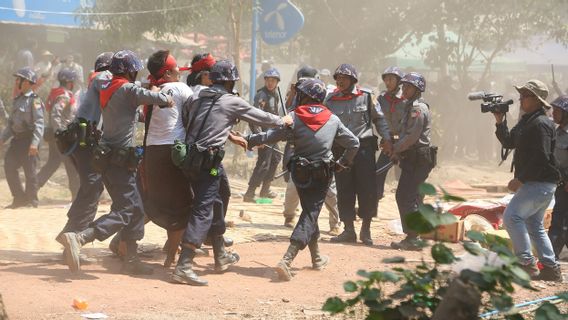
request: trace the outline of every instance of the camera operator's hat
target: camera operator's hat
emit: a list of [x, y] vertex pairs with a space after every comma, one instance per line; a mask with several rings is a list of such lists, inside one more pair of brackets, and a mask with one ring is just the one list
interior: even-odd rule
[[514, 86], [516, 90], [517, 90], [520, 94], [522, 90], [527, 90], [534, 94], [544, 105], [547, 108], [551, 108], [551, 105], [545, 100], [548, 96], [549, 92], [548, 88], [545, 83], [539, 80], [536, 80], [532, 79], [534, 80], [529, 80], [525, 85], [521, 86]]

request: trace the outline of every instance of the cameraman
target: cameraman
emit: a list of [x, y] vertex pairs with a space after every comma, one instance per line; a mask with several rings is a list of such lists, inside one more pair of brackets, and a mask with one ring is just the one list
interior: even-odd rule
[[[523, 86], [519, 87], [515, 86], [520, 95], [520, 109], [525, 112], [516, 126], [509, 131], [507, 125], [504, 113], [494, 113], [496, 121], [496, 135], [504, 148], [509, 149], [516, 149], [513, 159], [514, 177], [508, 184], [509, 189], [515, 193], [504, 213], [504, 225], [512, 241], [514, 251], [524, 268], [533, 280], [562, 281], [562, 276], [560, 266], [555, 257], [551, 242], [543, 226], [543, 219], [545, 211], [553, 197], [559, 177], [559, 173], [555, 166], [553, 152], [556, 135], [553, 122], [546, 116], [545, 111], [551, 107], [546, 100], [549, 91], [546, 85], [538, 80], [530, 80]], [[540, 273], [531, 250], [531, 241], [536, 246], [536, 250], [543, 267]]]

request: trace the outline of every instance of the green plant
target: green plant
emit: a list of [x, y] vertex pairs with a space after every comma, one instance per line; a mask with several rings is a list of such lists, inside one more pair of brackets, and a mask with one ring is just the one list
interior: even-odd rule
[[[483, 308], [510, 311], [514, 304], [511, 295], [514, 291], [514, 284], [530, 290], [536, 290], [530, 284], [530, 277], [520, 266], [516, 258], [509, 248], [506, 240], [497, 236], [471, 231], [466, 235], [475, 242], [467, 242], [463, 244], [465, 250], [475, 256], [484, 257], [485, 265], [478, 270], [465, 269], [455, 277], [447, 266], [459, 260], [450, 248], [441, 242], [435, 242], [429, 250], [434, 263], [427, 262], [423, 259], [414, 269], [396, 267], [389, 271], [371, 271], [360, 270], [356, 273], [363, 280], [349, 281], [344, 284], [344, 291], [356, 294], [353, 298], [345, 300], [338, 297], [328, 298], [322, 309], [333, 314], [342, 313], [353, 314], [358, 306], [363, 305], [367, 313], [366, 319], [373, 320], [406, 319], [430, 319], [441, 302], [453, 280], [458, 279], [478, 292], [480, 301], [487, 301]], [[443, 188], [441, 195], [431, 184], [424, 184], [419, 188], [422, 194], [436, 197], [436, 206], [426, 204], [419, 207], [418, 211], [407, 216], [406, 222], [408, 227], [421, 234], [435, 231], [438, 226], [455, 223], [458, 219], [449, 212], [442, 212], [440, 203], [446, 201], [464, 201], [464, 199], [448, 194]], [[545, 302], [536, 312], [538, 319], [555, 319], [563, 316], [554, 305]], [[405, 257], [395, 257], [382, 260], [386, 263], [404, 263]], [[510, 319], [523, 319], [521, 314], [513, 313], [506, 316]], [[387, 293], [386, 288], [390, 284], [397, 286], [393, 293]]]

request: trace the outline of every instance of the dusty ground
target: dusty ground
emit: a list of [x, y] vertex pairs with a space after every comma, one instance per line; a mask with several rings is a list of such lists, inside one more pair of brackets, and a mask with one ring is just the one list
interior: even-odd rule
[[[244, 189], [246, 180], [231, 178], [234, 196], [231, 201], [227, 220], [235, 223], [228, 231], [228, 235], [236, 240], [234, 248], [241, 255], [241, 261], [224, 275], [212, 273], [212, 257], [205, 257], [196, 259], [198, 273], [210, 282], [209, 287], [193, 287], [168, 283], [171, 271], [161, 267], [165, 255], [159, 250], [166, 237], [163, 230], [152, 224], [147, 225], [146, 236], [142, 243], [144, 258], [155, 266], [155, 274], [149, 277], [137, 278], [118, 274], [121, 262], [107, 251], [108, 241], [95, 243], [84, 248], [84, 253], [99, 260], [97, 264], [84, 266], [82, 275], [71, 275], [66, 266], [60, 263], [61, 246], [53, 240], [65, 222], [68, 193], [60, 184], [65, 181], [60, 170], [51, 184], [40, 192], [41, 206], [37, 209], [0, 210], [0, 290], [11, 319], [80, 319], [81, 311], [74, 310], [71, 305], [74, 298], [84, 298], [89, 304], [87, 312], [102, 312], [114, 319], [328, 319], [328, 315], [319, 310], [326, 298], [337, 295], [345, 297], [342, 287], [344, 281], [356, 278], [355, 272], [360, 269], [382, 270], [391, 267], [380, 262], [383, 258], [402, 254], [411, 260], [430, 257], [427, 253], [402, 253], [388, 248], [389, 243], [402, 237], [391, 232], [388, 222], [398, 216], [392, 191], [380, 202], [379, 217], [373, 224], [374, 247], [329, 244], [329, 235], [323, 234], [322, 251], [330, 256], [332, 263], [326, 270], [319, 272], [309, 270], [309, 252], [301, 252], [294, 264], [299, 274], [289, 283], [278, 282], [272, 267], [279, 261], [287, 246], [287, 238], [291, 231], [282, 226], [282, 195], [271, 205], [244, 204], [239, 195]], [[506, 168], [446, 164], [433, 172], [430, 180], [437, 184], [456, 179], [472, 184], [506, 184], [510, 176]], [[548, 296], [560, 291], [568, 291], [568, 284], [539, 283], [541, 293], [522, 292], [516, 293], [516, 302]], [[6, 182], [0, 180], [0, 205], [5, 206], [11, 201]], [[325, 209], [320, 218], [320, 228], [324, 231], [330, 229]], [[102, 201], [98, 214], [105, 214], [109, 208], [108, 201]], [[251, 221], [245, 221], [238, 216], [241, 210], [249, 216]], [[469, 196], [489, 198], [501, 196], [494, 194]], [[281, 194], [284, 190], [281, 186], [276, 188]], [[395, 186], [391, 184], [386, 190], [391, 191]], [[459, 251], [460, 245], [452, 245]]]

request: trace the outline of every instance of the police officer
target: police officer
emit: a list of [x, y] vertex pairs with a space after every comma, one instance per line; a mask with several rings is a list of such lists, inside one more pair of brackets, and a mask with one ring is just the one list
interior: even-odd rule
[[[265, 198], [274, 198], [278, 195], [270, 190], [270, 186], [281, 158], [278, 145], [276, 143], [268, 147], [260, 146], [258, 149], [258, 156], [256, 164], [249, 181], [249, 185], [247, 190], [243, 197], [243, 202], [255, 202], [255, 191], [261, 184], [260, 197]], [[264, 81], [265, 85], [258, 91], [254, 99], [254, 106], [262, 110], [275, 115], [279, 115], [279, 98], [277, 90], [280, 79], [280, 74], [276, 68], [270, 68], [264, 72]], [[250, 124], [251, 133], [259, 133], [267, 130], [267, 127], [254, 125]]]
[[278, 128], [249, 136], [249, 145], [257, 145], [271, 143], [283, 140], [287, 140], [294, 144], [294, 153], [288, 166], [292, 173], [292, 178], [298, 190], [302, 208], [302, 212], [290, 239], [290, 244], [287, 251], [277, 266], [276, 270], [281, 280], [289, 281], [292, 277], [291, 264], [298, 252], [308, 246], [311, 255], [312, 267], [316, 270], [322, 270], [329, 262], [329, 257], [320, 254], [318, 244], [319, 235], [318, 218], [333, 176], [333, 172], [336, 167], [331, 150], [333, 142], [345, 148], [337, 162], [337, 168], [342, 169], [351, 165], [359, 146], [359, 141], [355, 135], [344, 126], [339, 118], [321, 104], [326, 96], [326, 88], [324, 83], [317, 79], [307, 79], [298, 86], [298, 99], [299, 105], [292, 114], [294, 125], [290, 128]]
[[[287, 183], [285, 193], [283, 214], [284, 218], [284, 226], [290, 228], [294, 228], [295, 224], [296, 210], [300, 202], [300, 200], [297, 189], [293, 181], [289, 177], [289, 173], [284, 175], [284, 178]], [[338, 208], [337, 203], [337, 191], [334, 177], [333, 177], [325, 199], [325, 205], [329, 215], [329, 234], [335, 236], [341, 234]], [[297, 71], [297, 82], [290, 87], [290, 92], [287, 96], [286, 105], [289, 106], [287, 110], [293, 111], [298, 104], [297, 97], [297, 88], [303, 81], [316, 78], [318, 75], [317, 69], [310, 66], [304, 66]], [[284, 166], [284, 170], [287, 170], [286, 166], [293, 154], [293, 145], [287, 142], [285, 149], [283, 160]], [[326, 90], [329, 94], [329, 85]]]
[[235, 82], [240, 79], [237, 68], [227, 60], [216, 61], [209, 74], [209, 78], [213, 81], [213, 86], [201, 90], [197, 99], [192, 101], [189, 110], [190, 119], [186, 127], [188, 131], [186, 137], [186, 142], [189, 147], [186, 173], [190, 178], [195, 197], [188, 224], [182, 239], [182, 251], [172, 277], [174, 282], [198, 286], [207, 285], [207, 281], [199, 278], [194, 272], [192, 267], [195, 250], [200, 248], [206, 237], [211, 235], [214, 254], [215, 270], [221, 272], [227, 270], [229, 266], [238, 262], [239, 256], [235, 253], [226, 253], [223, 238], [225, 230], [223, 201], [219, 191], [221, 182], [226, 174], [221, 163], [224, 153], [224, 145], [230, 133], [231, 128], [239, 119], [259, 125], [272, 126], [291, 124], [291, 117], [281, 118], [275, 115], [265, 112], [250, 105], [243, 99], [230, 93], [234, 88]]
[[[392, 143], [396, 142], [400, 136], [401, 132], [401, 126], [405, 111], [404, 99], [402, 97], [402, 92], [400, 82], [404, 74], [402, 70], [395, 66], [387, 67], [382, 74], [382, 79], [387, 89], [381, 93], [378, 98], [378, 103], [384, 115], [388, 125]], [[387, 174], [389, 170], [390, 156], [383, 152], [382, 151], [377, 161], [377, 170], [386, 168], [376, 176], [377, 180], [377, 194], [380, 201], [384, 196], [384, 187]]]
[[[38, 204], [37, 164], [38, 160], [38, 147], [44, 132], [44, 106], [40, 98], [33, 92], [32, 87], [37, 82], [37, 77], [30, 67], [25, 67], [14, 73], [16, 80], [15, 84], [18, 94], [13, 103], [13, 109], [9, 118], [7, 127], [3, 130], [0, 140], [0, 146], [4, 144], [8, 139], [12, 138], [10, 145], [5, 155], [4, 167], [6, 179], [13, 197], [13, 202], [7, 208], [13, 209], [29, 205], [37, 208]], [[26, 181], [24, 190], [20, 181], [18, 169], [23, 166]]]
[[77, 111], [75, 122], [84, 130], [84, 137], [77, 148], [70, 154], [79, 176], [79, 188], [76, 196], [67, 214], [68, 220], [56, 239], [59, 243], [63, 244], [63, 233], [70, 232], [79, 232], [86, 229], [95, 218], [97, 211], [99, 199], [104, 189], [102, 178], [101, 174], [94, 169], [92, 165], [92, 151], [100, 138], [101, 116], [100, 93], [101, 89], [112, 81], [112, 73], [108, 70], [112, 60], [113, 52], [103, 52], [96, 59], [94, 67], [95, 74], [91, 78], [86, 92]]
[[403, 228], [406, 238], [399, 242], [390, 243], [392, 248], [406, 250], [419, 250], [422, 248], [416, 243], [417, 234], [408, 228], [405, 222], [406, 215], [417, 210], [419, 204], [422, 200], [419, 195], [419, 187], [427, 178], [435, 162], [435, 154], [431, 145], [431, 115], [428, 105], [420, 95], [425, 91], [426, 83], [424, 77], [420, 74], [413, 71], [404, 75], [401, 80], [402, 86], [402, 96], [405, 100], [405, 114], [400, 133], [400, 139], [393, 145], [393, 161], [398, 162], [401, 169], [401, 174], [396, 192], [396, 200]]
[[46, 103], [46, 108], [49, 112], [49, 133], [46, 134], [49, 148], [49, 155], [48, 160], [40, 170], [38, 174], [38, 183], [40, 188], [42, 188], [63, 162], [68, 178], [68, 186], [74, 200], [79, 187], [79, 177], [71, 159], [67, 155], [62, 155], [56, 145], [55, 132], [62, 131], [74, 120], [77, 110], [77, 106], [73, 90], [77, 76], [74, 70], [68, 68], [64, 68], [59, 71], [57, 78], [60, 84], [58, 88], [52, 89]]
[[144, 235], [144, 215], [141, 200], [137, 190], [136, 181], [136, 170], [140, 157], [134, 145], [134, 132], [137, 114], [137, 106], [142, 105], [152, 105], [173, 106], [173, 99], [162, 92], [152, 92], [133, 83], [136, 79], [138, 73], [143, 67], [142, 63], [134, 53], [128, 50], [115, 52], [109, 69], [113, 76], [111, 82], [104, 86], [100, 93], [100, 102], [102, 109], [104, 124], [101, 142], [96, 152], [98, 156], [94, 159], [102, 172], [102, 179], [112, 199], [111, 212], [102, 216], [86, 229], [77, 233], [69, 232], [63, 234], [63, 241], [67, 254], [67, 263], [72, 271], [78, 271], [80, 267], [79, 255], [80, 249], [84, 244], [96, 240], [102, 241], [121, 230], [121, 238], [126, 244], [126, 255], [121, 272], [127, 274], [149, 274], [153, 272], [152, 268], [141, 263], [137, 255], [137, 240], [141, 240]]
[[568, 245], [568, 95], [563, 95], [552, 102], [553, 112], [553, 120], [558, 126], [556, 129], [556, 140], [554, 152], [556, 160], [557, 167], [560, 173], [561, 179], [555, 192], [555, 203], [552, 214], [552, 222], [548, 234], [553, 246], [554, 251], [557, 259], [563, 248]]
[[[344, 170], [335, 174], [337, 186], [339, 214], [345, 228], [342, 234], [331, 239], [332, 242], [357, 242], [357, 237], [354, 229], [355, 211], [355, 203], [356, 199], [359, 205], [358, 214], [363, 220], [359, 238], [365, 245], [372, 245], [370, 226], [372, 218], [377, 215], [377, 196], [375, 176], [375, 154], [378, 147], [377, 137], [373, 133], [373, 122], [378, 132], [384, 140], [383, 150], [388, 154], [391, 148], [389, 129], [382, 112], [375, 104], [376, 99], [372, 97], [371, 92], [360, 88], [356, 84], [358, 80], [358, 75], [354, 66], [349, 64], [342, 64], [334, 71], [334, 76], [337, 86], [337, 90], [327, 96], [324, 103], [333, 113], [339, 117], [344, 125], [357, 136], [360, 142], [360, 147], [354, 160], [354, 164], [351, 170]], [[338, 157], [343, 149], [337, 145], [334, 149], [334, 155]]]

